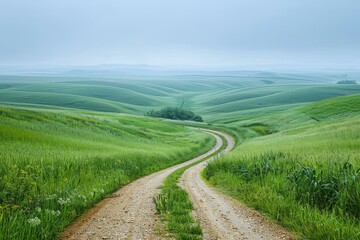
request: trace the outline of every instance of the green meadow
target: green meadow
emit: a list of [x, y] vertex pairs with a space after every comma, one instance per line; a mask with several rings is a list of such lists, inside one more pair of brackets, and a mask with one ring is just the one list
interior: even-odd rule
[[218, 161], [211, 162], [203, 174], [208, 181], [220, 189], [252, 207], [264, 213], [305, 239], [360, 239], [360, 157], [359, 153], [360, 145], [360, 95], [351, 95], [343, 97], [332, 98], [264, 117], [245, 121], [238, 130], [243, 132], [241, 143], [234, 151]]
[[214, 141], [206, 134], [185, 127], [167, 123], [154, 119], [122, 115], [95, 115], [72, 113], [55, 113], [47, 111], [37, 111], [8, 107], [0, 107], [0, 160], [0, 239], [54, 239], [73, 219], [100, 200], [123, 185], [137, 178], [192, 158], [212, 147]]
[[[12, 105], [46, 109], [95, 111], [144, 115], [151, 109], [158, 110], [164, 107], [182, 107], [202, 116], [204, 121], [212, 123], [231, 123], [245, 117], [253, 117], [267, 113], [276, 112], [324, 99], [343, 95], [356, 94], [360, 93], [360, 85], [339, 85], [335, 83], [344, 78], [343, 74], [301, 74], [254, 72], [205, 72], [196, 74], [187, 73], [149, 76], [145, 75], [129, 76], [125, 75], [98, 77], [97, 78], [85, 75], [55, 76], [0, 76], [0, 103]], [[349, 72], [349, 77], [353, 76]]]
[[[360, 239], [360, 186], [359, 182], [360, 162], [359, 156], [360, 142], [360, 86], [356, 84], [339, 85], [335, 83], [348, 78], [359, 79], [360, 75], [356, 72], [342, 73], [281, 73], [250, 71], [234, 72], [168, 72], [161, 74], [113, 74], [77, 72], [35, 76], [0, 76], [0, 239], [53, 239], [81, 213], [123, 185], [138, 178], [186, 160], [207, 150], [214, 144], [214, 139], [185, 125], [198, 126], [226, 131], [236, 138], [237, 146], [230, 154], [210, 164], [203, 173], [206, 179], [217, 188], [260, 211], [304, 239]], [[152, 109], [159, 110], [165, 107], [176, 107], [190, 110], [202, 117], [205, 123], [197, 123], [186, 121], [162, 120], [143, 116]], [[175, 187], [183, 169], [171, 175], [163, 185], [163, 195], [174, 196], [175, 206], [184, 199], [186, 214], [192, 210], [185, 192]], [[186, 218], [186, 226], [195, 226], [193, 218]], [[195, 237], [201, 236], [201, 229], [194, 227], [193, 232]], [[172, 220], [182, 216], [174, 214], [167, 217]]]

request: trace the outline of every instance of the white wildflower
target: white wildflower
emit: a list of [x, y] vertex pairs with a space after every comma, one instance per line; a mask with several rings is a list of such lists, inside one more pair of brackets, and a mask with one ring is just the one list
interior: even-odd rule
[[54, 211], [56, 210], [52, 210], [46, 209], [45, 212], [50, 215], [57, 216], [58, 216], [62, 213], [58, 210]]
[[35, 217], [31, 219], [26, 220], [28, 221], [28, 222], [32, 227], [37, 226], [41, 223], [41, 220], [37, 217]]
[[56, 216], [60, 216], [61, 212], [58, 210], [56, 211], [55, 211], [54, 215]]
[[70, 198], [65, 199], [61, 198], [60, 199], [59, 197], [58, 202], [60, 205], [64, 205], [70, 202]]
[[55, 194], [51, 194], [53, 195], [50, 195], [44, 199], [48, 200], [52, 200], [57, 198], [57, 195]]
[[78, 195], [78, 198], [80, 198], [84, 201], [85, 201], [86, 203], [87, 199], [85, 195]]

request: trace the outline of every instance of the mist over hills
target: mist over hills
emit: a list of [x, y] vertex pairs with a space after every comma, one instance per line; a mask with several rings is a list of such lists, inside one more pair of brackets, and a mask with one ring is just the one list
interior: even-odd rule
[[262, 114], [268, 112], [279, 111], [296, 106], [337, 96], [360, 93], [360, 85], [337, 85], [337, 81], [348, 80], [360, 81], [360, 73], [355, 71], [321, 72], [252, 71], [245, 71], [239, 70], [227, 71], [196, 69], [177, 70], [169, 67], [157, 67], [145, 65], [98, 65], [77, 67], [69, 66], [48, 67], [44, 66], [36, 68], [28, 67], [0, 67], [0, 103], [38, 108], [51, 108], [122, 113], [143, 115], [151, 109], [158, 109], [169, 106], [176, 107], [183, 107], [203, 116], [205, 121], [232, 121], [240, 116]]

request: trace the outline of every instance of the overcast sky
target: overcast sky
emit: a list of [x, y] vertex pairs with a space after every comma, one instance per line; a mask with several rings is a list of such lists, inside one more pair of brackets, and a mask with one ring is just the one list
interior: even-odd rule
[[62, 65], [115, 64], [184, 65], [219, 66], [267, 65], [275, 64], [337, 66], [360, 66], [360, 0], [354, 0], [60, 0], [56, 1], [46, 0], [0, 0], [0, 64], [33, 64]]

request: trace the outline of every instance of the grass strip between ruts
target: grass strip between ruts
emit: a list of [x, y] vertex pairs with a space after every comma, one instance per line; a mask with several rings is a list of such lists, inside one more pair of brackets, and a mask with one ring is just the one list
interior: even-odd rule
[[187, 192], [178, 185], [179, 179], [187, 169], [211, 158], [214, 157], [226, 147], [228, 141], [219, 135], [225, 144], [223, 144], [217, 151], [206, 158], [195, 162], [179, 169], [170, 174], [164, 181], [162, 185], [160, 194], [154, 198], [157, 211], [162, 217], [165, 223], [166, 230], [177, 239], [202, 239], [202, 230], [199, 223], [192, 215], [193, 206], [191, 201]]

